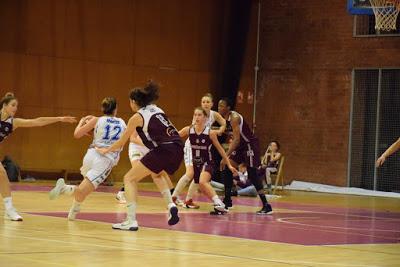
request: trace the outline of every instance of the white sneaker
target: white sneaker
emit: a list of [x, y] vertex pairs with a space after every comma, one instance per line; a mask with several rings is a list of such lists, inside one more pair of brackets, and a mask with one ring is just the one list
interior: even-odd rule
[[68, 215], [68, 220], [73, 221], [76, 219], [76, 215], [80, 212], [80, 207], [71, 207], [71, 208]]
[[178, 209], [174, 204], [169, 207], [169, 212], [168, 225], [174, 225], [178, 223], [180, 219], [178, 215]]
[[13, 208], [5, 210], [5, 215], [4, 213], [5, 219], [7, 219], [13, 221], [23, 221], [23, 219], [17, 212], [15, 208]]
[[114, 229], [123, 230], [132, 231], [136, 231], [140, 228], [138, 228], [138, 224], [136, 220], [134, 220], [126, 219], [124, 222], [120, 223], [113, 224], [112, 227]]
[[119, 191], [116, 196], [116, 198], [119, 202], [119, 204], [126, 204], [126, 200], [125, 198], [124, 191]]
[[63, 178], [59, 178], [56, 183], [55, 187], [49, 192], [49, 199], [52, 200], [60, 196], [62, 190], [65, 185], [65, 182]]
[[221, 212], [228, 212], [228, 209], [226, 209], [225, 204], [221, 203], [222, 204], [214, 204], [214, 209]]

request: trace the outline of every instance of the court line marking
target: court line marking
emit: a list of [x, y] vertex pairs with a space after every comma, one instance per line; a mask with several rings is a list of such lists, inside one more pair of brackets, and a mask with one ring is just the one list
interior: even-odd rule
[[[231, 239], [229, 242], [235, 241], [240, 242], [250, 242], [248, 241], [257, 242], [263, 242], [281, 245], [290, 246], [308, 246], [312, 247], [312, 245], [305, 245], [289, 243], [278, 242], [270, 241], [262, 241], [254, 239], [247, 239], [235, 237], [223, 236], [209, 234], [205, 234], [193, 232], [186, 232], [177, 230], [177, 232], [182, 233], [188, 233], [194, 235], [204, 235], [208, 237]], [[338, 245], [319, 245], [321, 246], [332, 247], [336, 249], [342, 249], [348, 249], [340, 246], [360, 246], [364, 245], [367, 246], [372, 244], [344, 244]], [[96, 221], [86, 220], [79, 220], [85, 223], [96, 223], [101, 225], [108, 224], [107, 222]], [[165, 231], [165, 229], [145, 227], [142, 227], [150, 230], [161, 231]], [[398, 255], [393, 253], [381, 252], [379, 251], [375, 253], [380, 253], [388, 255]], [[50, 217], [56, 220], [66, 219], [62, 217], [56, 217], [52, 216]], [[43, 215], [37, 214], [30, 214], [30, 216], [34, 216], [43, 217]], [[150, 240], [146, 238], [141, 238], [135, 237], [135, 239], [141, 239], [146, 240], [144, 239]], [[72, 235], [74, 236], [85, 237], [84, 235]], [[187, 241], [195, 242], [195, 238], [191, 240], [187, 240]], [[358, 251], [366, 252], [365, 250], [358, 249]], [[204, 241], [208, 242], [208, 240], [196, 240], [198, 241]], [[42, 231], [37, 232], [47, 232], [47, 229]], [[88, 238], [94, 238], [91, 236], [85, 236]], [[161, 241], [165, 241], [165, 239], [157, 239]], [[384, 243], [381, 243], [377, 245], [384, 245]], [[294, 229], [298, 229], [300, 228], [292, 227]], [[393, 243], [388, 243], [389, 245], [393, 245]], [[37, 231], [36, 229], [31, 231]], [[305, 218], [310, 218], [309, 216]], [[367, 252], [371, 252], [368, 250]], [[297, 218], [299, 217], [294, 217]]]
[[[333, 226], [321, 225], [302, 223], [296, 222], [292, 222], [289, 220], [304, 219], [324, 219], [320, 217], [287, 217], [285, 218], [278, 218], [277, 221], [285, 223], [303, 225], [307, 225], [311, 227], [333, 228], [338, 229], [352, 230], [367, 231], [374, 231], [391, 232], [400, 233], [400, 230], [390, 230], [380, 229], [368, 228], [370, 229], [364, 228], [357, 228], [349, 227]], [[352, 219], [354, 220], [346, 220], [346, 222], [353, 221], [360, 221], [358, 220]]]
[[[277, 228], [279, 223], [293, 224], [301, 227], [297, 227], [285, 226], [290, 229], [304, 230], [308, 230], [315, 225], [299, 224], [282, 221], [279, 221], [279, 217], [273, 221], [270, 222], [277, 224], [275, 225]], [[383, 243], [385, 244], [393, 244], [393, 242], [389, 243], [391, 240], [398, 241], [398, 238], [386, 237], [375, 235], [360, 233], [346, 233], [347, 235], [360, 236], [372, 237], [376, 238], [380, 238], [388, 240], [388, 243]], [[273, 241], [256, 239], [250, 239], [242, 237], [228, 236], [223, 237], [228, 237], [241, 239], [262, 241], [280, 244], [288, 244], [308, 246], [321, 246], [319, 245], [312, 245]], [[216, 216], [217, 219], [213, 218], [214, 219], [208, 218], [197, 218], [197, 220], [209, 221], [216, 222], [220, 222], [229, 221], [229, 217], [220, 217]], [[258, 222], [240, 221], [230, 221], [231, 223], [249, 225], [249, 224], [258, 225], [264, 225], [265, 222], [261, 222], [257, 223]], [[49, 214], [36, 214], [39, 213], [47, 213], [45, 212], [37, 212], [35, 213], [27, 213], [31, 215], [52, 217], [55, 218], [63, 218], [65, 217], [60, 217]], [[313, 229], [320, 232], [336, 233], [343, 234], [343, 231], [336, 230], [322, 229]], [[78, 219], [80, 220], [90, 222], [95, 222], [108, 223], [105, 222], [87, 219]], [[185, 231], [177, 229], [170, 229], [173, 231], [195, 233], [191, 231]], [[163, 230], [167, 230], [163, 228], [152, 227], [145, 227], [147, 228]], [[198, 234], [212, 235], [214, 234], [203, 233], [199, 233]], [[369, 244], [382, 244], [382, 243], [366, 243]], [[364, 243], [350, 243], [353, 244], [366, 244]], [[299, 217], [287, 217], [290, 218], [301, 218]], [[317, 214], [312, 212], [304, 212], [308, 213]], [[223, 236], [221, 235], [213, 235], [216, 236]], [[338, 244], [341, 245], [348, 245], [346, 244]], [[311, 218], [309, 217], [303, 217], [306, 218]], [[48, 213], [53, 213], [52, 211]], [[99, 213], [98, 211], [94, 213]], [[338, 245], [337, 243], [333, 245]], [[109, 213], [112, 214], [112, 212]]]
[[[67, 241], [58, 240], [46, 238], [40, 238], [24, 236], [11, 236], [0, 234], [2, 236], [8, 238], [18, 238], [31, 240], [53, 242], [71, 245], [73, 244], [98, 247], [110, 249], [111, 248], [118, 250], [127, 250], [140, 251], [150, 253], [157, 252], [172, 253], [195, 256], [199, 256], [199, 254], [203, 256], [226, 258], [233, 259], [250, 260], [276, 263], [290, 265], [299, 265], [299, 264], [312, 267], [316, 264], [319, 265], [340, 266], [350, 267], [380, 267], [377, 265], [368, 265], [352, 264], [344, 263], [346, 264], [328, 262], [330, 263], [322, 262], [294, 261], [289, 261], [275, 260], [263, 258], [249, 257], [242, 257], [227, 255], [202, 252], [189, 251], [174, 249], [168, 247], [157, 249], [140, 249], [131, 247], [127, 247], [121, 248], [121, 246], [105, 245], [101, 245], [90, 243]], [[119, 241], [113, 240], [107, 240], [113, 242], [117, 242]], [[62, 266], [70, 266], [68, 265], [59, 265]], [[28, 260], [36, 261], [32, 259]]]
[[[47, 265], [53, 266], [55, 265], [65, 267], [71, 267], [71, 265], [61, 264], [63, 263], [52, 262], [44, 261], [31, 258], [27, 257], [18, 257], [18, 260], [21, 260], [30, 262], [34, 262]], [[1, 254], [0, 257], [5, 257], [12, 258], [14, 262], [16, 259], [14, 253], [13, 255]]]

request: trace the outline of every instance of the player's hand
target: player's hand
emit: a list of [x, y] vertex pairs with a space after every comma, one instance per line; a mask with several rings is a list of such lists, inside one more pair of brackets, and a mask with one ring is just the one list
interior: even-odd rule
[[65, 117], [59, 117], [60, 121], [61, 122], [72, 123], [76, 123], [77, 121], [75, 117], [67, 116], [63, 116]]
[[103, 148], [95, 147], [96, 151], [101, 154], [104, 155], [108, 153], [109, 152], [110, 152], [108, 148]]
[[386, 159], [387, 158], [383, 155], [380, 155], [382, 156], [378, 158], [376, 162], [376, 167], [378, 167], [382, 166]]
[[236, 167], [235, 169], [230, 163], [228, 166], [228, 167], [232, 173], [234, 177], [235, 176], [238, 176], [239, 175], [237, 169], [236, 171]]

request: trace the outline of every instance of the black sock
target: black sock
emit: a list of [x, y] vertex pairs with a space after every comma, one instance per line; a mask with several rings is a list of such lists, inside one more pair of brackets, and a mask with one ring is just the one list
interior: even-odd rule
[[227, 168], [225, 168], [221, 173], [221, 175], [223, 179], [224, 184], [225, 194], [224, 202], [229, 201], [231, 201], [231, 193], [233, 185], [233, 175], [231, 171]]
[[170, 189], [171, 196], [174, 192], [175, 188], [171, 188], [173, 189]]
[[124, 186], [118, 191], [120, 191], [124, 192], [125, 190]]
[[268, 203], [266, 197], [264, 193], [260, 194], [259, 195], [259, 196], [263, 204], [263, 206], [266, 206]]
[[262, 202], [264, 206], [268, 204], [268, 203], [263, 190], [262, 179], [260, 179], [257, 175], [257, 169], [253, 167], [248, 167], [247, 170], [249, 179], [255, 187]]

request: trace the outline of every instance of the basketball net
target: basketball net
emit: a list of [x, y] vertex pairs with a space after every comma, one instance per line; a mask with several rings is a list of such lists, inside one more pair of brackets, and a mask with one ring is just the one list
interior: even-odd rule
[[396, 23], [397, 19], [400, 9], [400, 0], [370, 0], [371, 5], [375, 16], [375, 29], [381, 31], [389, 31], [396, 30]]

